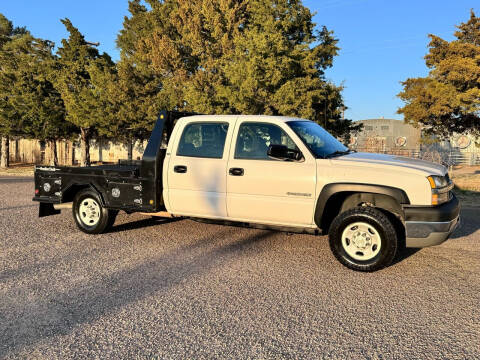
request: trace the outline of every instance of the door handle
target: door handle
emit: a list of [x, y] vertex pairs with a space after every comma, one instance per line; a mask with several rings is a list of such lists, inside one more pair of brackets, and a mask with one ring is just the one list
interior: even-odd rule
[[244, 169], [242, 168], [230, 168], [229, 170], [229, 174], [233, 176], [243, 176], [244, 174]]
[[174, 167], [174, 172], [179, 173], [186, 173], [187, 171], [187, 166], [179, 165], [175, 166]]

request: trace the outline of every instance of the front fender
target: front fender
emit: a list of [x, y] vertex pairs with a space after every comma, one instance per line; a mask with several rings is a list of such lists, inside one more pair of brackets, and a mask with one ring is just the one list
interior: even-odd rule
[[[355, 183], [332, 183], [324, 186], [317, 201], [314, 218], [315, 222], [318, 227], [322, 228], [322, 220], [327, 211], [326, 206], [330, 198], [336, 194], [342, 193], [346, 195], [356, 193], [361, 193], [380, 194], [392, 197], [400, 204], [411, 204], [408, 197], [404, 190], [398, 188], [382, 185]], [[335, 210], [339, 211], [339, 208]]]

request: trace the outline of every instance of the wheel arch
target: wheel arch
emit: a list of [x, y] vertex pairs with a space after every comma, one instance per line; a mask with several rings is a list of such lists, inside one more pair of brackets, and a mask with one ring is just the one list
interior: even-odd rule
[[402, 204], [410, 204], [407, 194], [402, 189], [381, 185], [350, 183], [334, 183], [325, 185], [321, 192], [317, 201], [314, 218], [316, 225], [321, 228], [323, 233], [328, 233], [329, 228], [332, 221], [339, 213], [363, 204], [369, 204], [377, 208], [399, 216], [403, 218]]
[[72, 183], [64, 190], [62, 198], [63, 202], [72, 202], [74, 199], [76, 194], [81, 191], [85, 189], [90, 189], [96, 192], [99, 196], [102, 204], [100, 205], [105, 206], [106, 206], [104, 193], [103, 195], [101, 191], [97, 190], [99, 189], [92, 183]]

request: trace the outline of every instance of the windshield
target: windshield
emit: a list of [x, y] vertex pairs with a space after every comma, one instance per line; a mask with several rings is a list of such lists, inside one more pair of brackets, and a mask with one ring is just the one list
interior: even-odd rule
[[317, 158], [325, 158], [331, 156], [347, 154], [350, 150], [340, 142], [333, 136], [315, 122], [302, 120], [304, 121], [291, 121], [287, 123], [292, 129], [302, 140], [305, 144]]

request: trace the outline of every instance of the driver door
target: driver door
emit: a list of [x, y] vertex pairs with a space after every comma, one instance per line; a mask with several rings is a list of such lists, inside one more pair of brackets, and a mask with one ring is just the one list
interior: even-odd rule
[[[242, 117], [242, 121], [238, 121], [235, 130], [228, 163], [227, 186], [227, 209], [228, 217], [233, 220], [296, 226], [308, 226], [313, 224], [313, 214], [316, 196], [315, 192], [316, 182], [316, 161], [287, 125], [275, 123], [266, 118], [252, 117]], [[304, 160], [299, 162], [275, 160], [268, 157], [267, 151], [270, 144], [284, 145], [291, 149], [298, 149], [304, 154]]]

